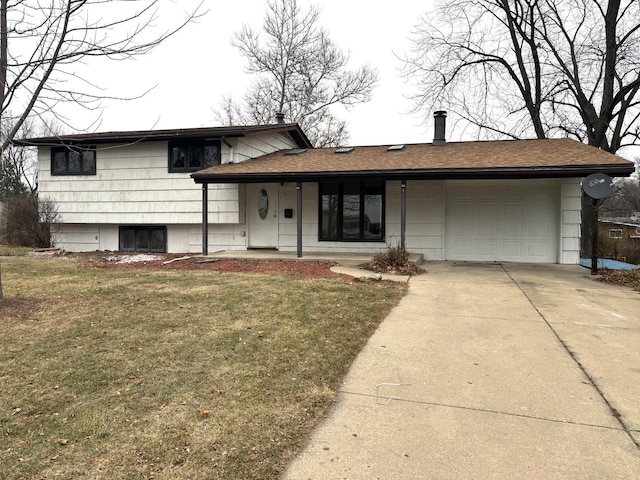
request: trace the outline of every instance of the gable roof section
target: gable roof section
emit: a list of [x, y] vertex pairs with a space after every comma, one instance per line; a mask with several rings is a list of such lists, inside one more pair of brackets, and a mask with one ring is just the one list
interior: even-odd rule
[[363, 179], [447, 179], [580, 177], [598, 171], [614, 176], [629, 176], [634, 170], [634, 164], [628, 160], [571, 139], [544, 139], [540, 140], [513, 140], [447, 143], [443, 145], [423, 144], [413, 144], [390, 150], [388, 146], [356, 147], [347, 153], [336, 153], [336, 148], [312, 149], [295, 155], [290, 151], [280, 151], [236, 164], [225, 164], [195, 172], [191, 175], [196, 183], [237, 183]]
[[210, 127], [204, 128], [153, 130], [112, 132], [106, 132], [53, 136], [15, 140], [14, 144], [21, 146], [48, 146], [71, 145], [120, 144], [160, 141], [182, 140], [208, 138], [215, 139], [256, 136], [268, 133], [288, 133], [301, 148], [312, 148], [312, 144], [297, 123], [267, 125], [247, 126]]

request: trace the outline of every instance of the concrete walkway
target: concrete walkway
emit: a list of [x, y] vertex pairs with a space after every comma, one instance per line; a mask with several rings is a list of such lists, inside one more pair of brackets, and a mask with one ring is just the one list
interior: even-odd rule
[[407, 295], [384, 321], [353, 364], [332, 412], [314, 433], [306, 450], [296, 459], [284, 475], [285, 479], [549, 479], [640, 479], [640, 293], [598, 282], [579, 266], [463, 263], [444, 262], [426, 264], [427, 274], [411, 278]]

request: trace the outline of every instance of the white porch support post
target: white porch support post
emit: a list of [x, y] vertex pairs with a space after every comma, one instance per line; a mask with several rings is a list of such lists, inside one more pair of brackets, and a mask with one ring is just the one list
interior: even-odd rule
[[204, 256], [208, 255], [208, 183], [202, 183], [202, 253]]
[[297, 257], [300, 258], [302, 257], [302, 202], [302, 183], [298, 181], [296, 185], [297, 199], [297, 207], [296, 211], [297, 225]]
[[406, 180], [402, 179], [401, 182], [401, 233], [400, 231], [401, 237], [401, 248], [404, 252], [405, 248], [405, 244], [406, 222]]

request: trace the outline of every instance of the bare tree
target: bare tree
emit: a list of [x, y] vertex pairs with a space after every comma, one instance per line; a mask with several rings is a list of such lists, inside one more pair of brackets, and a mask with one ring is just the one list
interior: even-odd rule
[[314, 5], [304, 12], [300, 9], [297, 0], [268, 0], [262, 35], [257, 31], [246, 25], [234, 36], [232, 43], [247, 60], [247, 72], [258, 77], [239, 103], [228, 97], [223, 98], [220, 108], [216, 113], [218, 120], [226, 124], [251, 123], [268, 124], [273, 123], [275, 113], [283, 113], [288, 121], [299, 123], [316, 146], [338, 145], [346, 141], [348, 134], [345, 122], [334, 115], [329, 108], [334, 105], [341, 105], [347, 108], [369, 101], [378, 78], [378, 71], [366, 64], [352, 71], [346, 68], [350, 57], [333, 43], [326, 31], [318, 25], [320, 10]]
[[446, 108], [477, 129], [478, 136], [522, 138], [567, 135], [614, 153], [622, 146], [636, 143], [640, 138], [640, 2], [635, 0], [455, 0], [444, 3], [429, 17], [424, 16], [412, 35], [413, 52], [404, 57], [403, 73], [417, 86], [414, 98], [416, 111]]
[[172, 26], [163, 30], [155, 28], [160, 16], [160, 8], [171, 6], [160, 0], [18, 0], [0, 0], [0, 123], [3, 127], [0, 142], [0, 158], [4, 159], [6, 151], [29, 118], [38, 118], [44, 122], [51, 117], [70, 127], [69, 121], [60, 114], [60, 106], [70, 103], [88, 110], [94, 111], [102, 106], [102, 100], [116, 97], [91, 81], [88, 75], [88, 62], [97, 59], [124, 60], [149, 53], [157, 46], [203, 14], [202, 7], [204, 0], [200, 0], [191, 11], [185, 12], [182, 19], [171, 18]]
[[[543, 138], [560, 135], [572, 137], [596, 147], [614, 153], [624, 146], [639, 143], [640, 136], [640, 1], [631, 0], [454, 0], [442, 3], [432, 15], [422, 18], [412, 35], [413, 51], [404, 57], [403, 73], [417, 88], [414, 98], [416, 112], [446, 108], [476, 130], [478, 137]], [[595, 206], [585, 197], [583, 201], [582, 254], [591, 250], [590, 242]]]
[[0, 0], [0, 112], [4, 125], [9, 125], [0, 145], [0, 152], [9, 145], [29, 116], [44, 118], [53, 116], [65, 125], [69, 125], [68, 120], [60, 115], [58, 108], [63, 104], [72, 103], [88, 110], [99, 109], [104, 99], [117, 97], [91, 82], [86, 65], [90, 61], [98, 58], [125, 60], [147, 53], [201, 15], [202, 1], [190, 12], [185, 12], [184, 17], [168, 29], [160, 31], [154, 26], [159, 20], [163, 0], [53, 0], [46, 2], [39, 0]]
[[612, 194], [604, 200], [601, 210], [603, 214], [608, 217], [629, 217], [635, 212], [640, 212], [640, 181], [637, 179], [621, 179], [614, 187]]
[[[2, 157], [0, 161], [0, 201], [15, 196], [27, 194], [35, 194], [37, 187], [37, 149], [33, 147], [21, 147], [10, 144], [2, 151]], [[32, 117], [28, 117], [17, 133], [18, 137], [25, 138], [39, 135], [42, 131], [36, 127], [36, 123]], [[5, 138], [7, 130], [14, 126], [6, 120], [3, 125], [0, 125], [0, 138]]]

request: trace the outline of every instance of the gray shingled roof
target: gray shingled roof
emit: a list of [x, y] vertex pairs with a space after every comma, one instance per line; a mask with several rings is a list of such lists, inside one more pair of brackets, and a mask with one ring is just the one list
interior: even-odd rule
[[337, 148], [310, 149], [298, 154], [288, 151], [280, 151], [240, 163], [215, 166], [192, 174], [196, 183], [233, 183], [275, 181], [318, 181], [322, 179], [369, 178], [396, 179], [477, 178], [534, 178], [582, 176], [599, 171], [614, 176], [629, 176], [634, 170], [634, 163], [620, 157], [570, 139], [544, 139], [540, 140], [515, 140], [447, 143], [443, 145], [423, 144], [410, 144], [399, 150], [388, 150], [388, 146], [374, 146], [356, 147], [348, 153], [336, 153]]

